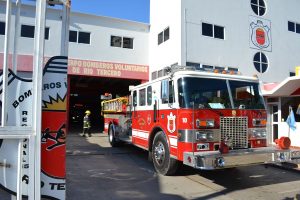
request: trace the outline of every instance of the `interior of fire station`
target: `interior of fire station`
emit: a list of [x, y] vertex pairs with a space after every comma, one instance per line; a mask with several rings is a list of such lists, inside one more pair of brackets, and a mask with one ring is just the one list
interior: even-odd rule
[[75, 76], [68, 75], [68, 79], [69, 84], [68, 103], [68, 125], [70, 132], [79, 133], [82, 131], [84, 114], [86, 110], [90, 110], [91, 112], [90, 118], [92, 126], [92, 132], [97, 133], [102, 132], [104, 128], [104, 120], [101, 114], [101, 102], [102, 100], [100, 95], [111, 94], [112, 98], [125, 96], [129, 96], [129, 86], [141, 84], [141, 80], [135, 79], [125, 79], [106, 77]]

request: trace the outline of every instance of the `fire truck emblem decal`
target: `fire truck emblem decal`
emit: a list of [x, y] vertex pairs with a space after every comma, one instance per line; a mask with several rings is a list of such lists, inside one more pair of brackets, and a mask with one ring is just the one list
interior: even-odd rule
[[167, 116], [168, 120], [167, 125], [167, 130], [171, 133], [175, 132], [176, 128], [176, 126], [175, 121], [176, 117], [171, 111], [170, 115]]

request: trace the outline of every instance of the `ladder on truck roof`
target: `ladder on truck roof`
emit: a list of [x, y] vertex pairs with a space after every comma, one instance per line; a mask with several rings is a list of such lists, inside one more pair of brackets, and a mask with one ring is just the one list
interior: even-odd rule
[[[22, 200], [24, 181], [28, 186], [28, 200], [37, 200], [41, 199], [41, 151], [42, 99], [42, 83], [44, 60], [44, 42], [46, 15], [46, 10], [47, 4], [52, 5], [58, 4], [63, 6], [62, 25], [67, 27], [70, 9], [69, 6], [69, 0], [34, 0], [36, 9], [33, 54], [33, 69], [32, 80], [33, 86], [27, 94], [33, 97], [32, 108], [30, 111], [32, 114], [29, 119], [32, 124], [29, 126], [24, 126], [16, 123], [14, 124], [8, 123], [8, 119], [10, 115], [8, 108], [10, 102], [8, 98], [13, 93], [15, 94], [19, 91], [9, 91], [8, 88], [10, 75], [9, 74], [9, 56], [12, 55], [12, 71], [16, 73], [17, 71], [17, 56], [18, 38], [20, 34], [21, 25], [20, 22], [21, 0], [0, 0], [6, 2], [5, 33], [4, 43], [2, 77], [2, 96], [0, 136], [0, 148], [4, 139], [7, 140], [13, 141], [14, 144], [18, 144], [17, 149], [13, 149], [14, 153], [16, 151], [17, 158], [13, 158], [13, 162], [9, 164], [9, 160], [1, 157], [0, 164], [1, 171], [0, 178], [5, 182], [13, 178], [16, 183], [16, 190], [14, 191], [7, 189], [9, 191], [17, 197], [12, 197], [12, 199]], [[28, 176], [26, 180], [23, 181], [22, 172], [25, 167], [22, 159], [24, 154], [23, 149], [24, 141], [29, 142], [25, 145], [29, 149], [28, 158], [29, 156], [28, 167]], [[67, 55], [68, 49], [66, 48], [68, 45], [68, 41], [64, 41], [68, 36], [68, 32], [63, 27], [62, 32], [61, 53]], [[6, 170], [16, 170], [16, 177], [7, 177]], [[10, 29], [12, 22], [12, 15], [15, 15], [14, 22], [15, 33], [13, 35]], [[10, 152], [4, 152], [7, 158], [8, 158], [16, 154], [10, 154]], [[12, 12], [12, 4], [14, 3], [16, 12]], [[10, 45], [10, 41], [14, 42], [11, 49]], [[17, 116], [21, 118], [15, 121], [22, 120], [22, 116]], [[6, 187], [6, 183], [2, 186]]]
[[101, 104], [102, 114], [117, 113], [126, 113], [127, 111], [127, 107], [129, 102], [129, 98], [127, 97], [119, 97], [114, 99], [102, 101]]

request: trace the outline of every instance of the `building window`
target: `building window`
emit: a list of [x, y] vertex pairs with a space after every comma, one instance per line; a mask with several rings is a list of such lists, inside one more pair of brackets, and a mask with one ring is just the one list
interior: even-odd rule
[[69, 31], [69, 42], [77, 42], [77, 31]]
[[79, 32], [78, 37], [78, 43], [85, 44], [90, 44], [90, 33], [86, 32]]
[[133, 38], [131, 38], [123, 37], [123, 48], [133, 49]]
[[202, 23], [202, 35], [206, 36], [213, 37], [213, 25], [212, 24]]
[[224, 31], [224, 27], [216, 25], [206, 23], [202, 23], [202, 35], [210, 37], [212, 37], [220, 39], [224, 39], [225, 37]]
[[122, 48], [133, 49], [133, 38], [124, 37], [116, 36], [111, 36], [111, 46], [114, 47], [118, 47]]
[[170, 31], [169, 27], [165, 29], [164, 32], [164, 42], [168, 40], [169, 40], [170, 32]]
[[295, 23], [293, 22], [288, 21], [288, 31], [295, 32]]
[[35, 27], [30, 25], [22, 25], [21, 28], [21, 37], [32, 38], [34, 38]]
[[265, 14], [266, 10], [266, 4], [264, 0], [251, 0], [251, 7], [253, 11], [256, 15], [261, 16]]
[[170, 29], [168, 26], [166, 29], [158, 34], [158, 45], [160, 45], [162, 43], [167, 41], [168, 39], [169, 41], [170, 35]]
[[290, 72], [290, 77], [296, 76], [296, 73], [294, 72]]
[[121, 47], [122, 41], [122, 37], [116, 36], [111, 36], [111, 46], [114, 47]]
[[264, 53], [260, 52], [259, 52], [254, 55], [254, 57], [253, 62], [256, 70], [260, 73], [265, 73], [268, 68], [268, 62], [267, 58]]
[[163, 41], [163, 32], [162, 32], [158, 34], [158, 45], [160, 45]]
[[[35, 28], [35, 26], [27, 25], [21, 25], [21, 37], [32, 38], [34, 38]], [[50, 30], [50, 28], [48, 27], [45, 28], [45, 33], [44, 38], [45, 40], [49, 40]]]
[[214, 37], [220, 39], [224, 39], [224, 27], [218, 26], [215, 25], [214, 28]]
[[49, 26], [48, 28], [47, 26], [45, 29], [45, 40], [49, 40], [50, 30]]
[[288, 21], [288, 31], [295, 32], [300, 34], [300, 24], [294, 22]]
[[0, 22], [0, 35], [5, 35], [5, 22]]
[[69, 31], [69, 42], [79, 43], [84, 44], [90, 44], [90, 33], [88, 32], [74, 31], [70, 30], [72, 31]]

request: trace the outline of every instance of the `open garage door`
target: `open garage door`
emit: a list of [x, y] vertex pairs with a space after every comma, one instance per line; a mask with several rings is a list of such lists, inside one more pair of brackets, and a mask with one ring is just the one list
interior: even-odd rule
[[100, 96], [106, 93], [111, 93], [113, 98], [120, 96], [124, 96], [129, 95], [129, 85], [137, 85], [141, 83], [141, 80], [127, 79], [113, 78], [101, 77], [79, 76], [69, 76], [69, 84], [70, 88], [69, 97], [69, 114], [68, 121], [70, 132], [74, 132], [78, 133], [82, 132], [84, 112], [89, 109], [91, 113], [92, 132], [102, 132], [104, 128], [104, 123], [103, 119], [101, 115], [101, 101]]

